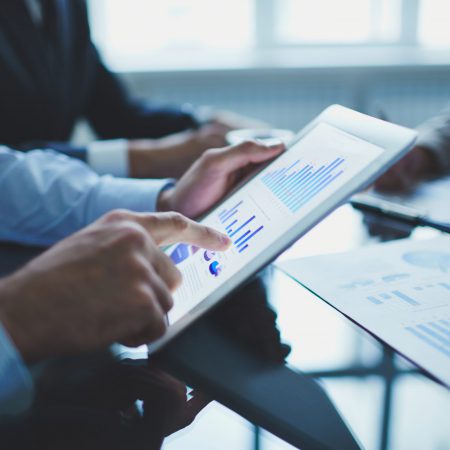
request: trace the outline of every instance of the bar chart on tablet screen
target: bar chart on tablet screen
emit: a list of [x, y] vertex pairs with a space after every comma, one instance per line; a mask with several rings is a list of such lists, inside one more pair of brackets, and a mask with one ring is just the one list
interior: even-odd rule
[[245, 202], [242, 200], [230, 208], [222, 210], [219, 214], [219, 219], [227, 234], [232, 241], [239, 254], [248, 249], [251, 244], [251, 241], [264, 229], [264, 225], [261, 224], [260, 218], [257, 212], [252, 212], [256, 208], [248, 208], [246, 204], [250, 201]]
[[313, 199], [336, 180], [344, 173], [343, 165], [346, 159], [338, 157], [330, 162], [319, 165], [312, 163], [304, 163], [298, 159], [287, 167], [283, 167], [270, 172], [263, 176], [262, 180], [264, 184], [291, 212], [296, 213], [303, 206]]

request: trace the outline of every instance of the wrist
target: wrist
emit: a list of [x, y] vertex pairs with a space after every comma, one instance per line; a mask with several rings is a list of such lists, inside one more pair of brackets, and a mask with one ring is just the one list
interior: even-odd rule
[[140, 139], [138, 140], [132, 140], [128, 141], [128, 155], [129, 173], [132, 178], [148, 178], [149, 173], [149, 169], [152, 165], [152, 154], [155, 149], [155, 144], [153, 140], [149, 139]]
[[157, 209], [156, 207], [157, 212], [166, 212], [174, 210], [173, 203], [172, 198], [173, 200], [173, 196], [174, 188], [172, 187], [173, 188], [164, 189], [161, 191], [157, 200]]

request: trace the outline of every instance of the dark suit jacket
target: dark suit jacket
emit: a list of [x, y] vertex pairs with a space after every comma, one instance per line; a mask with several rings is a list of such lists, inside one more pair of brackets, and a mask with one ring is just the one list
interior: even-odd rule
[[106, 68], [91, 40], [85, 0], [56, 0], [58, 13], [57, 41], [50, 52], [49, 41], [44, 39], [41, 29], [34, 24], [23, 0], [1, 0], [0, 15], [0, 143], [24, 150], [44, 145], [84, 159], [86, 150], [72, 148], [67, 142], [78, 119], [84, 118], [88, 121], [100, 138], [133, 138], [146, 137], [155, 138], [197, 126], [195, 119], [190, 115], [178, 109], [164, 108], [139, 102], [131, 98], [118, 78]]

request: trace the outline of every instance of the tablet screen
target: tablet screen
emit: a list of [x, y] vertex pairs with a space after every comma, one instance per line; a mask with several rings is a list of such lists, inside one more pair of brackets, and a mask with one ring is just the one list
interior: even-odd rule
[[171, 325], [182, 317], [249, 263], [260, 256], [273, 243], [294, 227], [299, 226], [303, 220], [311, 211], [366, 168], [384, 152], [382, 148], [345, 132], [326, 123], [319, 123], [284, 153], [204, 218], [202, 222], [228, 235], [233, 243], [231, 248], [225, 252], [214, 252], [181, 243], [166, 250], [182, 274], [184, 280], [174, 294], [174, 306], [168, 316]]

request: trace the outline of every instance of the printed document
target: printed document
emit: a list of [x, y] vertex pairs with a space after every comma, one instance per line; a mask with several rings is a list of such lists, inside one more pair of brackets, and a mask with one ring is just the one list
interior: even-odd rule
[[416, 364], [450, 387], [450, 236], [443, 236], [428, 240], [413, 240], [409, 239], [367, 247], [347, 253], [318, 256], [276, 263], [279, 268], [344, 314], [388, 344]]

